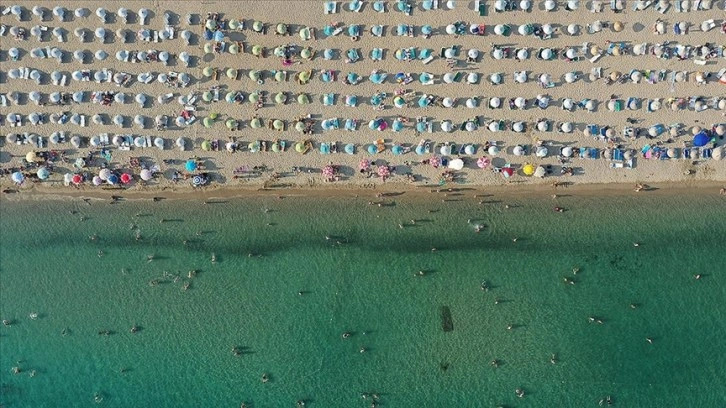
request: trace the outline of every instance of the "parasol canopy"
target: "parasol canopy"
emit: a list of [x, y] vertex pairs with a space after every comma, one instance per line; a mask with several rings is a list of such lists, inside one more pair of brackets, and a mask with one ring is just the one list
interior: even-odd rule
[[50, 172], [48, 168], [44, 166], [38, 169], [36, 174], [39, 179], [41, 180], [45, 180], [49, 178], [50, 174]]
[[522, 171], [526, 176], [530, 176], [534, 175], [535, 171], [535, 166], [532, 164], [528, 164], [530, 163], [526, 164], [522, 167]]
[[451, 169], [458, 171], [463, 169], [464, 165], [464, 161], [461, 159], [455, 159], [450, 161], [448, 167]]
[[705, 146], [709, 143], [710, 143], [711, 138], [709, 137], [705, 131], [702, 131], [694, 135], [693, 144], [694, 146], [699, 147]]
[[485, 157], [480, 157], [477, 161], [477, 166], [482, 169], [483, 169], [489, 166], [491, 162], [489, 158]]

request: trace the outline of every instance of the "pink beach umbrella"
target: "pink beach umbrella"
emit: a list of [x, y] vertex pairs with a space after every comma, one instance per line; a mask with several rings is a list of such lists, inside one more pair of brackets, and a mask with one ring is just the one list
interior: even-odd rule
[[383, 166], [378, 166], [377, 171], [378, 176], [385, 178], [390, 176], [390, 171], [387, 165]]
[[334, 176], [335, 172], [334, 168], [330, 165], [327, 165], [322, 169], [322, 173], [325, 178], [331, 178]]
[[362, 159], [359, 163], [359, 170], [365, 171], [369, 170], [371, 165], [369, 160], [365, 159]]
[[433, 166], [431, 167], [437, 168], [441, 165], [441, 161], [439, 157], [437, 156], [433, 156], [429, 159], [429, 163]]
[[482, 169], [483, 169], [489, 166], [491, 162], [489, 158], [485, 157], [480, 157], [477, 161], [477, 166]]
[[81, 184], [83, 180], [81, 175], [77, 174], [75, 174], [74, 176], [73, 174], [72, 180], [71, 180], [73, 184], [77, 185]]
[[132, 179], [130, 174], [126, 173], [123, 173], [120, 177], [120, 179], [123, 184], [127, 184], [131, 182]]

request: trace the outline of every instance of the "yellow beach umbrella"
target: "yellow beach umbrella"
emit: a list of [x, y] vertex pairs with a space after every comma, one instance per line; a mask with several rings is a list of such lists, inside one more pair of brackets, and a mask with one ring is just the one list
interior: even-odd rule
[[260, 97], [260, 95], [256, 92], [249, 94], [249, 101], [252, 103], [256, 103], [259, 101]]
[[229, 118], [225, 123], [225, 124], [228, 129], [232, 129], [236, 127], [237, 123], [237, 121], [233, 119]]
[[212, 67], [208, 66], [203, 69], [203, 75], [206, 77], [211, 77], [213, 74], [214, 70]]
[[207, 53], [211, 53], [214, 51], [213, 46], [213, 44], [208, 42], [209, 43], [205, 43], [204, 48], [204, 52]]
[[299, 132], [303, 132], [305, 129], [305, 123], [301, 121], [297, 121], [295, 125], [295, 130]]
[[276, 130], [280, 131], [284, 130], [284, 126], [285, 126], [283, 121], [278, 119], [275, 119], [273, 122], [273, 128]]
[[525, 164], [522, 169], [523, 173], [527, 176], [530, 176], [534, 174], [536, 169], [534, 165], [527, 163], [529, 164]]
[[261, 55], [263, 51], [263, 47], [259, 45], [254, 45], [252, 48], [252, 54], [256, 56], [260, 56]]
[[285, 80], [285, 72], [283, 71], [276, 71], [274, 76], [276, 81], [281, 82]]
[[275, 97], [275, 102], [278, 104], [284, 104], [287, 100], [287, 95], [283, 92], [278, 92]]
[[31, 162], [38, 160], [38, 158], [35, 151], [31, 151], [26, 154], [26, 161]]
[[624, 25], [622, 22], [618, 21], [616, 21], [613, 25], [613, 30], [616, 32], [620, 32], [624, 29]]
[[252, 26], [253, 30], [257, 32], [261, 32], [263, 29], [264, 28], [264, 24], [260, 21], [254, 21]]
[[249, 78], [253, 80], [254, 81], [258, 81], [260, 78], [260, 71], [256, 70], [250, 70], [248, 74]]
[[304, 40], [309, 40], [311, 37], [311, 32], [309, 27], [304, 27], [300, 29], [299, 34], [301, 39]]
[[208, 116], [203, 119], [203, 125], [208, 128], [212, 127], [214, 123], [214, 119]]
[[300, 72], [298, 78], [299, 76], [299, 81], [304, 83], [305, 82], [309, 81], [311, 76], [310, 71], [302, 71], [304, 72]]
[[309, 49], [311, 48], [303, 48], [300, 54], [302, 58], [306, 59], [310, 59], [312, 56], [312, 51]]
[[239, 46], [236, 44], [231, 44], [229, 48], [229, 52], [232, 54], [238, 54], [239, 52]]
[[297, 142], [295, 146], [295, 150], [299, 153], [304, 153], [305, 149], [305, 144], [302, 142]]

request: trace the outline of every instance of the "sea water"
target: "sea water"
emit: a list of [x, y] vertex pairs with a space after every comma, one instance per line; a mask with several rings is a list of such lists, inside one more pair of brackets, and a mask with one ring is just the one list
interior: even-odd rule
[[[185, 406], [216, 407], [295, 407], [297, 400], [318, 407], [369, 407], [374, 395], [383, 407], [487, 407], [491, 406], [572, 407], [596, 406], [609, 396], [614, 405], [632, 407], [726, 407], [726, 206], [722, 197], [693, 195], [671, 196], [655, 193], [635, 196], [513, 197], [433, 194], [429, 197], [255, 197], [207, 202], [191, 200], [83, 201], [79, 199], [1, 202], [0, 315], [12, 325], [0, 327], [0, 402], [6, 407], [170, 407]], [[567, 209], [563, 214], [552, 210], [556, 204]]]

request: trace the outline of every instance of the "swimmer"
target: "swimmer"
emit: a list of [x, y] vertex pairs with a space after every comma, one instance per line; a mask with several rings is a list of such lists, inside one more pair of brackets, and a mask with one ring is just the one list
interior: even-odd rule
[[103, 252], [104, 251], [100, 250], [98, 252], [98, 256], [100, 259], [103, 255]]
[[694, 274], [694, 279], [699, 280], [701, 279], [702, 275], [700, 274], [696, 274], [695, 276]]
[[29, 318], [33, 320], [36, 320], [38, 317], [38, 313], [36, 312], [32, 312], [29, 314]]
[[2, 320], [2, 322], [3, 325], [8, 327], [12, 325], [12, 322], [10, 320], [6, 319]]
[[499, 298], [495, 298], [494, 304], [497, 305], [502, 302], [501, 301]]
[[415, 276], [425, 276], [425, 271], [421, 270], [420, 270], [415, 274], [413, 275]]
[[635, 303], [631, 303], [630, 306], [631, 309], [635, 309], [639, 306]]
[[138, 326], [134, 325], [130, 328], [130, 332], [133, 334], [137, 333], [139, 330]]
[[267, 374], [265, 373], [263, 373], [261, 379], [262, 383], [267, 383], [269, 380], [269, 378]]
[[11, 372], [16, 375], [22, 372], [22, 369], [20, 367], [16, 366], [14, 367], [12, 367]]
[[298, 400], [296, 404], [298, 408], [303, 407], [305, 406], [305, 402], [302, 400]]
[[491, 361], [490, 364], [491, 365], [496, 368], [498, 368], [500, 363], [499, 362], [499, 361], [495, 359]]
[[349, 338], [351, 334], [349, 333], [351, 332], [345, 332], [342, 334], [342, 338], [345, 339]]
[[196, 276], [197, 271], [195, 270], [190, 270], [188, 273], [188, 278], [190, 279]]
[[553, 365], [557, 363], [556, 354], [552, 354], [550, 360], [551, 364], [553, 364]]
[[596, 318], [591, 316], [589, 317], [588, 318], [588, 319], [590, 323], [595, 322]]
[[430, 249], [432, 250], [430, 251], [434, 252], [438, 249], [434, 247]]
[[103, 400], [103, 398], [101, 394], [99, 393], [95, 393], [94, 396], [94, 402], [97, 403], [101, 403]]
[[523, 389], [519, 389], [519, 388], [515, 390], [515, 395], [516, 393], [517, 397], [522, 398], [525, 396], [525, 393]]
[[596, 323], [599, 324], [603, 324], [603, 320], [599, 319], [596, 319]]
[[96, 241], [97, 240], [97, 236], [98, 235], [94, 234], [90, 236], [89, 235], [89, 239], [92, 241]]
[[365, 353], [366, 351], [367, 350], [363, 347], [362, 346], [359, 350], [360, 353]]
[[216, 263], [217, 261], [216, 255], [213, 253], [211, 256], [211, 261], [212, 263]]
[[188, 245], [188, 240], [184, 239], [185, 240], [182, 240], [183, 245], [186, 246]]
[[398, 226], [400, 229], [404, 229], [404, 225], [400, 223], [399, 222]]
[[577, 275], [576, 274], [580, 271], [580, 268], [578, 267], [574, 267], [572, 270], [573, 274]]
[[480, 289], [485, 292], [489, 290], [489, 286], [487, 281], [483, 281], [480, 286]]
[[515, 327], [514, 326], [513, 324], [509, 324], [507, 327], [507, 330], [511, 330]]
[[148, 255], [147, 256], [147, 262], [149, 263], [153, 261], [154, 259], [154, 255], [152, 254]]
[[637, 242], [634, 242], [633, 245], [634, 247], [638, 247], [641, 245]]
[[649, 344], [652, 344], [653, 343], [653, 339], [649, 337], [647, 337], [646, 340]]
[[29, 376], [31, 377], [35, 377], [36, 373], [36, 370], [32, 370], [29, 372]]
[[68, 330], [69, 329], [66, 328], [62, 329], [61, 334], [62, 336], [66, 336], [68, 334]]
[[183, 291], [187, 291], [190, 287], [190, 282], [186, 282], [183, 286]]

